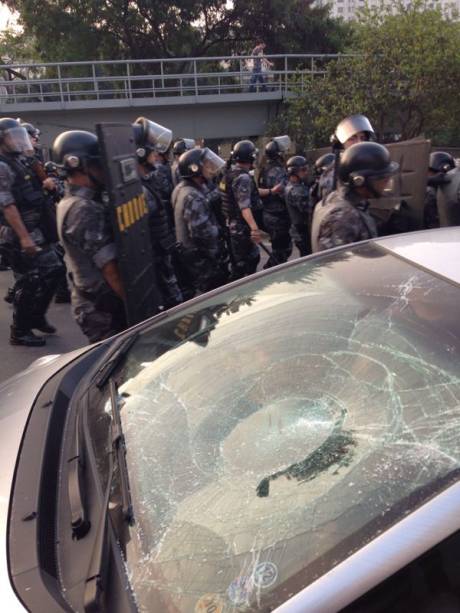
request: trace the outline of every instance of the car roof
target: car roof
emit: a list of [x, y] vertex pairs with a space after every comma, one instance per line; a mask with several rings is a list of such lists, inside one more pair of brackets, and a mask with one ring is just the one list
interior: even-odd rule
[[451, 227], [432, 230], [428, 230], [392, 236], [379, 239], [375, 242], [385, 249], [425, 269], [456, 283], [460, 283], [460, 227]]

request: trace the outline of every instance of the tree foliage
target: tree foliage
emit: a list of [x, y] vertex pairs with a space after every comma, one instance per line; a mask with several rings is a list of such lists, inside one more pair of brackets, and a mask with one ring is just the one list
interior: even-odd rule
[[26, 37], [23, 32], [19, 31], [13, 27], [7, 26], [4, 30], [0, 32], [0, 57], [13, 59], [17, 63], [30, 61], [38, 57], [37, 51], [35, 45], [36, 41], [30, 37]]
[[423, 134], [434, 138], [440, 143], [447, 144], [454, 134], [458, 134], [460, 125], [458, 88], [460, 81], [460, 22], [444, 17], [440, 9], [434, 9], [422, 0], [416, 0], [409, 5], [402, 2], [394, 5], [383, 3], [379, 6], [365, 8], [356, 22], [346, 51], [357, 55], [329, 63], [323, 76], [298, 82], [299, 96], [290, 100], [278, 122], [277, 129], [285, 128], [306, 148], [325, 145], [339, 120], [352, 113], [363, 113], [369, 117], [381, 140], [396, 138], [407, 139]]
[[314, 6], [311, 0], [236, 0], [230, 2], [220, 0], [42, 0], [38, 11], [36, 0], [3, 0], [9, 7], [18, 11], [25, 34], [34, 37], [43, 60], [52, 61], [102, 59], [124, 59], [163, 58], [227, 54], [251, 51], [256, 38], [261, 37], [267, 41], [267, 52], [334, 52], [340, 44], [343, 27], [329, 17], [328, 9]]

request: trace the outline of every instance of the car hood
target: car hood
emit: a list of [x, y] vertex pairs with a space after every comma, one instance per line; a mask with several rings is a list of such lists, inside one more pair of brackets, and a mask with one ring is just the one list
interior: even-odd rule
[[19, 449], [32, 406], [38, 394], [49, 378], [75, 359], [91, 348], [85, 347], [67, 354], [43, 357], [33, 363], [25, 370], [4, 382], [0, 386], [0, 430], [2, 434], [2, 443], [0, 447], [0, 590], [3, 610], [12, 613], [18, 611], [25, 611], [14, 592], [9, 579], [7, 556], [7, 527], [9, 504], [15, 469]]

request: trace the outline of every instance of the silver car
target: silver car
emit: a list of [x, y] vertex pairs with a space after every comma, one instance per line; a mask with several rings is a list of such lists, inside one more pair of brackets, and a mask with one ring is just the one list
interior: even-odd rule
[[43, 358], [0, 388], [0, 459], [1, 611], [74, 611], [212, 613], [279, 610], [283, 612], [460, 611], [459, 535], [460, 521], [460, 289], [460, 228], [409, 234], [351, 245], [283, 265], [190, 301], [102, 343], [66, 355]]

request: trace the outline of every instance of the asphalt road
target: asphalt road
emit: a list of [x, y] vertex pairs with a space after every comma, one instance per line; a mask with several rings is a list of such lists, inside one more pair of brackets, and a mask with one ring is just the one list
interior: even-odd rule
[[36, 359], [45, 355], [54, 354], [59, 354], [67, 352], [87, 344], [87, 340], [73, 320], [69, 304], [51, 304], [47, 318], [58, 330], [56, 335], [46, 335], [47, 342], [45, 346], [36, 348], [20, 346], [10, 346], [9, 341], [9, 335], [12, 316], [12, 307], [3, 300], [12, 279], [11, 271], [2, 272], [0, 274], [0, 346], [3, 347], [0, 363], [0, 382], [23, 370]]

